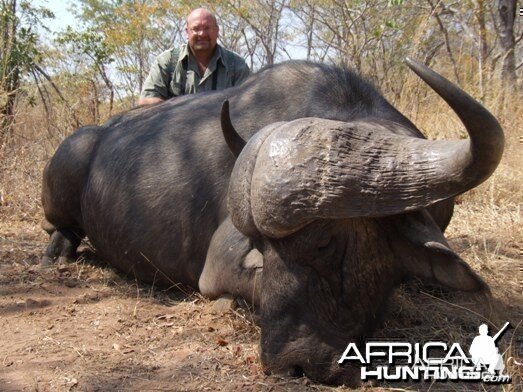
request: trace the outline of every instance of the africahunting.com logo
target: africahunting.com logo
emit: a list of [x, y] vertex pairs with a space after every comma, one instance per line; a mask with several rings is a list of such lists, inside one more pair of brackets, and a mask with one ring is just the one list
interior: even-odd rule
[[472, 342], [467, 355], [459, 343], [448, 344], [440, 341], [432, 341], [425, 343], [378, 341], [367, 342], [364, 350], [360, 351], [355, 343], [350, 343], [345, 350], [338, 362], [341, 365], [348, 363], [361, 364], [361, 380], [403, 381], [425, 381], [429, 380], [442, 381], [462, 381], [481, 382], [495, 384], [505, 384], [511, 382], [511, 377], [503, 373], [505, 368], [503, 357], [504, 353], [500, 354], [496, 343], [510, 326], [509, 321], [493, 336], [488, 335], [488, 325], [482, 324], [479, 328], [479, 333]]

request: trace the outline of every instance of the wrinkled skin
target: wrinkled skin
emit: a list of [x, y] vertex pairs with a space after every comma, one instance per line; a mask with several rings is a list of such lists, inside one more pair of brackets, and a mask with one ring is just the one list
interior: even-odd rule
[[[316, 159], [310, 159], [297, 138], [288, 137], [289, 130], [313, 129], [307, 125], [285, 122], [306, 117], [334, 120], [349, 122], [350, 130], [334, 126], [341, 135], [354, 132], [357, 140], [363, 140], [358, 131], [373, 139], [372, 123], [400, 137], [423, 138], [414, 125], [385, 101], [371, 86], [349, 71], [303, 62], [290, 62], [266, 69], [248, 79], [242, 86], [223, 91], [178, 98], [153, 107], [137, 109], [111, 119], [101, 127], [85, 127], [64, 141], [45, 169], [42, 199], [51, 239], [43, 261], [49, 263], [58, 258], [73, 259], [80, 239], [87, 234], [99, 254], [110, 264], [142, 280], [170, 286], [180, 283], [196, 288], [213, 299], [225, 293], [242, 296], [260, 307], [262, 363], [270, 371], [297, 374], [303, 371], [312, 378], [325, 383], [355, 385], [359, 382], [356, 369], [335, 364], [349, 341], [359, 342], [371, 334], [393, 289], [399, 282], [415, 277], [452, 289], [483, 290], [487, 287], [449, 247], [442, 233], [452, 215], [453, 197], [485, 179], [497, 163], [482, 171], [458, 155], [443, 162], [464, 162], [465, 169], [456, 171], [456, 179], [443, 173], [444, 181], [436, 180], [436, 196], [432, 197], [424, 175], [406, 188], [417, 190], [412, 207], [404, 193], [389, 192], [390, 182], [372, 184], [376, 202], [370, 213], [361, 210], [366, 203], [350, 203], [358, 198], [360, 186], [339, 186], [354, 193], [348, 198], [341, 195], [344, 213], [335, 210], [339, 193], [322, 176], [314, 178]], [[230, 98], [232, 118], [246, 144], [237, 160], [228, 149], [228, 130], [221, 134], [220, 107], [225, 98]], [[316, 148], [324, 149], [341, 175], [362, 169], [363, 162], [340, 161], [332, 143], [323, 143], [319, 137]], [[290, 167], [289, 174], [271, 167], [274, 147], [283, 143], [305, 163], [290, 164], [280, 161], [280, 168]], [[448, 184], [461, 184], [460, 174], [470, 177], [469, 171], [482, 173], [480, 177], [453, 191]], [[475, 138], [473, 145], [491, 149], [497, 142]], [[284, 188], [290, 178], [298, 180], [289, 193]], [[468, 111], [469, 102], [456, 105], [462, 114]], [[269, 213], [284, 205], [283, 215], [275, 217]], [[316, 194], [329, 196], [307, 206]], [[392, 202], [380, 200], [381, 194], [392, 194]], [[312, 213], [299, 212], [305, 205]], [[471, 112], [485, 114], [475, 106]], [[324, 214], [322, 202], [331, 210]], [[378, 207], [384, 205], [387, 212], [380, 213]], [[311, 174], [311, 181], [299, 182]], [[437, 172], [429, 163], [428, 172]], [[323, 131], [312, 132], [313, 139]], [[478, 123], [489, 123], [483, 117]]]
[[[307, 184], [305, 189], [297, 191], [298, 196], [304, 196], [306, 200], [290, 203], [306, 209], [306, 202], [311, 199], [310, 190], [322, 188], [319, 183], [311, 187], [309, 177], [298, 174], [299, 169], [291, 165], [296, 180], [294, 184], [285, 173], [280, 180], [278, 169], [268, 166], [275, 158], [274, 146], [285, 146], [281, 137], [263, 138], [263, 133], [282, 133], [295, 126], [295, 122], [274, 127], [270, 126], [260, 132], [260, 144], [254, 137], [241, 154], [233, 171], [229, 192], [229, 206], [234, 224], [254, 242], [263, 256], [263, 272], [260, 285], [261, 331], [261, 359], [271, 371], [294, 374], [304, 373], [316, 380], [331, 384], [358, 385], [358, 371], [351, 366], [339, 367], [337, 361], [348, 342], [360, 342], [370, 335], [383, 314], [383, 308], [393, 289], [400, 283], [414, 277], [421, 279], [428, 283], [456, 290], [477, 291], [486, 289], [484, 283], [449, 247], [438, 224], [426, 209], [392, 216], [344, 218], [339, 204], [333, 214], [340, 214], [340, 219], [315, 219], [288, 234], [287, 230], [279, 231], [281, 225], [277, 221], [273, 232], [270, 224], [263, 224], [265, 211], [273, 219], [270, 200], [275, 200], [278, 209], [291, 197], [285, 187], [299, 190], [301, 181]], [[265, 191], [262, 183], [268, 176], [273, 179], [270, 183], [271, 197], [264, 194], [257, 199], [252, 194]], [[236, 197], [235, 189], [244, 186], [243, 173], [249, 173], [247, 188], [250, 193]], [[318, 164], [315, 158], [303, 165], [293, 162], [309, 171], [310, 167]], [[299, 214], [288, 214], [283, 221], [295, 223]], [[250, 210], [255, 216], [243, 211], [245, 199], [249, 201]], [[254, 173], [250, 171], [249, 159], [254, 156]], [[263, 147], [268, 145], [269, 154], [270, 158], [263, 155]], [[297, 158], [287, 151], [283, 160]], [[257, 200], [262, 200], [258, 209], [254, 205]], [[312, 125], [306, 122], [305, 129], [310, 130]], [[298, 140], [306, 139], [304, 132]], [[322, 215], [330, 214], [321, 208]], [[322, 121], [327, 129], [330, 123]], [[304, 216], [315, 214], [312, 210]], [[274, 180], [282, 182], [275, 186]], [[278, 167], [285, 166], [278, 161]], [[320, 173], [326, 170], [317, 168]]]
[[[371, 333], [383, 314], [383, 307], [395, 286], [413, 275], [422, 276], [427, 283], [456, 286], [465, 282], [475, 290], [484, 288], [483, 283], [459, 259], [447, 246], [441, 235], [440, 230], [427, 213], [412, 213], [411, 215], [378, 219], [357, 219], [317, 221], [285, 239], [266, 239], [263, 252], [264, 264], [261, 299], [261, 343], [262, 361], [273, 370], [285, 372], [291, 370], [299, 374], [303, 372], [314, 379], [331, 384], [357, 385], [360, 373], [349, 366], [341, 368], [336, 363], [348, 342], [360, 342]], [[422, 239], [416, 238], [404, 228], [404, 224], [411, 225], [417, 219], [429, 228], [432, 236]], [[457, 272], [457, 276], [450, 275], [454, 281], [443, 281], [429, 272], [434, 268], [444, 267], [447, 273]], [[431, 249], [425, 245], [428, 239], [433, 240], [439, 237], [447, 253], [442, 260], [439, 249]], [[447, 259], [453, 259], [457, 264], [448, 270]]]

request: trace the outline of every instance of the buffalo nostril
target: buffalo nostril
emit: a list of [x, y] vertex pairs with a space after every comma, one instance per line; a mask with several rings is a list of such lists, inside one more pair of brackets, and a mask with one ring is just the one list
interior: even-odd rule
[[300, 377], [304, 376], [304, 371], [302, 367], [298, 366], [292, 366], [288, 371], [288, 376], [293, 377]]

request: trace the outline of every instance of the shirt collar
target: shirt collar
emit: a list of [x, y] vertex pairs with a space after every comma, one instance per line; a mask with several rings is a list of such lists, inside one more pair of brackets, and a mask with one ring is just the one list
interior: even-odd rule
[[[214, 53], [212, 59], [211, 57], [210, 65], [213, 64], [218, 64], [218, 59], [227, 70], [227, 65], [225, 61], [224, 60], [223, 51], [222, 47], [218, 44], [217, 44], [215, 53]], [[179, 61], [181, 61], [187, 58], [188, 60], [190, 52], [188, 44], [184, 44], [181, 49], [179, 57]]]

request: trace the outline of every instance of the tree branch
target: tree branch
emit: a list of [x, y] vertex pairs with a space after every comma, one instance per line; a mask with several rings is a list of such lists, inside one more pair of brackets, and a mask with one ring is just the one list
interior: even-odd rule
[[75, 126], [78, 127], [80, 126], [80, 122], [77, 117], [74, 110], [71, 107], [66, 99], [65, 99], [60, 90], [56, 85], [49, 75], [39, 66], [37, 64], [33, 64], [34, 69], [40, 73], [50, 84], [61, 99], [65, 104], [67, 108], [71, 113], [75, 122]]

